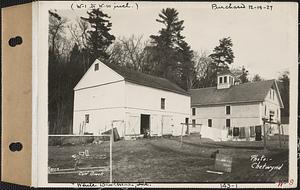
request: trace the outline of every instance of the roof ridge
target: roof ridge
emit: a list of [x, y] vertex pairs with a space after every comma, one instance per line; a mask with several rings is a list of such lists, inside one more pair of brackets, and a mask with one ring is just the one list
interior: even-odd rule
[[[119, 74], [124, 77], [125, 80], [138, 84], [151, 87], [154, 88], [172, 91], [172, 92], [176, 92], [182, 94], [182, 93], [186, 94], [190, 93], [179, 86], [179, 85], [166, 78], [144, 73], [140, 71], [130, 69], [125, 66], [115, 65], [117, 64], [112, 63], [108, 63], [104, 65], [106, 65]], [[137, 77], [132, 77], [135, 76]]]
[[189, 90], [198, 90], [203, 89], [216, 88], [216, 86], [214, 87], [209, 87], [199, 88], [195, 88]]
[[122, 66], [111, 63], [108, 64], [124, 69], [128, 70], [128, 71], [137, 73], [149, 76], [150, 77], [159, 78], [165, 80], [167, 80], [171, 82], [170, 80], [165, 78], [149, 74], [141, 72], [141, 71], [134, 70], [130, 69], [125, 66]]

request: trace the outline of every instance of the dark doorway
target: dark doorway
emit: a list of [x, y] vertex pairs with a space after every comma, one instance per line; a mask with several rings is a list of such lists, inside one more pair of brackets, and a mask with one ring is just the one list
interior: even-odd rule
[[257, 141], [261, 141], [262, 140], [261, 135], [262, 137], [262, 127], [260, 126], [255, 126], [255, 134], [256, 132], [255, 140]]
[[185, 134], [189, 134], [189, 118], [185, 118], [185, 122], [187, 127], [186, 130]]
[[144, 134], [144, 137], [146, 137], [150, 136], [150, 115], [142, 114], [141, 115], [141, 134]]

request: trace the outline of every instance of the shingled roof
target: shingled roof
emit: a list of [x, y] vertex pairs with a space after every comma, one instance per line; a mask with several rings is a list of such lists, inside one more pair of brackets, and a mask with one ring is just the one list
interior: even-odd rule
[[190, 94], [186, 91], [174, 83], [173, 83], [167, 79], [150, 75], [146, 74], [136, 71], [128, 69], [124, 67], [118, 66], [114, 64], [104, 64], [106, 65], [113, 70], [123, 77], [124, 77], [125, 81], [126, 81], [137, 84], [154, 88], [164, 90], [181, 94], [190, 96]]
[[[259, 102], [263, 102], [268, 92], [273, 85], [277, 89], [276, 91], [278, 94], [278, 89], [275, 80], [265, 80], [267, 81], [252, 82], [236, 85], [229, 88], [223, 89], [217, 89], [217, 87], [202, 88], [196, 89], [191, 89], [191, 105], [194, 106], [214, 105], [223, 104], [236, 103]], [[282, 106], [282, 102], [280, 98], [280, 103]]]

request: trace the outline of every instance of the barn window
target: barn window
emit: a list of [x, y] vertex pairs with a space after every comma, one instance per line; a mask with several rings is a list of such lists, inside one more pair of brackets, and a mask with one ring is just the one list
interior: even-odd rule
[[165, 109], [165, 98], [161, 98], [161, 109]]
[[227, 83], [227, 76], [225, 76], [224, 79], [224, 83]]
[[267, 106], [265, 104], [265, 115], [267, 115]]
[[226, 127], [230, 128], [228, 127], [230, 127], [230, 122], [231, 124], [230, 119], [226, 119]]
[[212, 127], [212, 119], [208, 119], [208, 127]]
[[226, 115], [230, 115], [231, 113], [231, 107], [230, 106], [226, 106]]
[[195, 116], [196, 114], [196, 108], [192, 108], [192, 115]]
[[89, 114], [85, 114], [85, 122], [88, 123], [89, 123]]
[[196, 120], [194, 118], [192, 121], [192, 127], [194, 127], [195, 129], [196, 125]]
[[222, 83], [223, 83], [222, 79], [224, 78], [222, 77], [220, 77], [219, 80], [220, 85]]
[[99, 64], [97, 63], [96, 62], [94, 70], [96, 71], [99, 70]]

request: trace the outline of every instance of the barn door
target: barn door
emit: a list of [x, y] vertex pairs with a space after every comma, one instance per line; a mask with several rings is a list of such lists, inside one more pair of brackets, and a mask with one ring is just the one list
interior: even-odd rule
[[150, 130], [150, 135], [158, 135], [159, 133], [159, 128], [160, 124], [159, 123], [159, 119], [157, 115], [153, 115], [152, 117], [151, 115]]
[[162, 116], [162, 133], [163, 135], [167, 135], [172, 134], [172, 116]]
[[83, 133], [86, 134], [92, 133], [92, 128], [90, 126], [90, 121], [91, 123], [90, 118], [90, 114], [88, 113], [84, 115], [83, 129]]
[[127, 125], [126, 126], [125, 131], [125, 135], [137, 135], [140, 133], [138, 132], [140, 121], [139, 116], [129, 116]]

